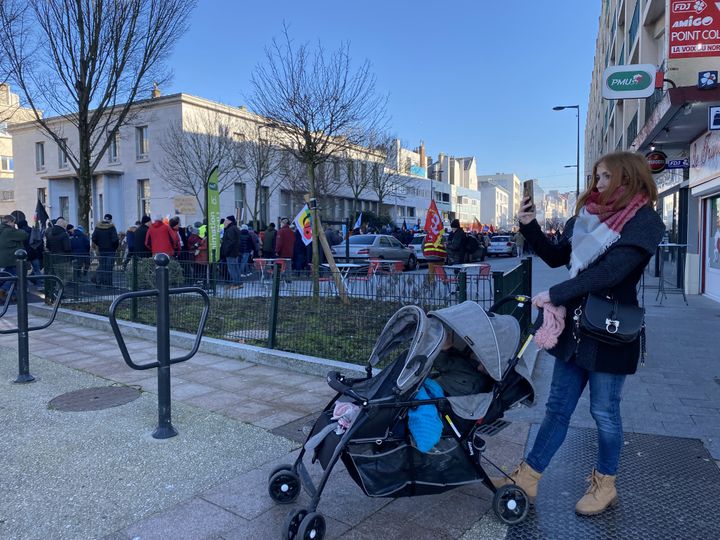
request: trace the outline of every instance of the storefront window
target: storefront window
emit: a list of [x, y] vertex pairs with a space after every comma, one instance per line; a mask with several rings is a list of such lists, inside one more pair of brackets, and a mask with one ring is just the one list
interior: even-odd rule
[[708, 213], [709, 228], [708, 241], [709, 243], [707, 252], [709, 256], [709, 265], [711, 268], [720, 269], [720, 196], [717, 196], [709, 200], [709, 215]]

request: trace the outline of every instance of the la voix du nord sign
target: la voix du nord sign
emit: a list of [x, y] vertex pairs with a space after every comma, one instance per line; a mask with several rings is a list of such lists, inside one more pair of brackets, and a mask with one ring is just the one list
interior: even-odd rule
[[602, 96], [606, 99], [646, 98], [652, 95], [655, 89], [654, 86], [657, 67], [651, 64], [639, 64], [633, 65], [610, 66], [603, 71], [603, 79]]

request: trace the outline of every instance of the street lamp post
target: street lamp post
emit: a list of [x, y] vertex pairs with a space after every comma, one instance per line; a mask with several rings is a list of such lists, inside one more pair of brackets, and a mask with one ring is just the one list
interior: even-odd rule
[[579, 170], [580, 130], [579, 111], [579, 105], [572, 105], [568, 106], [554, 106], [552, 110], [559, 111], [566, 109], [575, 109], [577, 118], [577, 133], [576, 156], [576, 201], [579, 196], [579, 184], [580, 186], [579, 177], [580, 179]]

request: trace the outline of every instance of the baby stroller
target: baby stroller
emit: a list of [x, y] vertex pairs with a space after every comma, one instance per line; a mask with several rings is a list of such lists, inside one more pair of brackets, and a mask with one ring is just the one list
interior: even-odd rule
[[[529, 508], [528, 496], [514, 482], [496, 489], [481, 464], [482, 458], [505, 475], [483, 455], [485, 437], [493, 435], [509, 424], [502, 419], [505, 410], [517, 403], [532, 403], [535, 394], [531, 381], [536, 353], [529, 334], [519, 349], [521, 334], [518, 321], [513, 316], [495, 314], [500, 306], [513, 302], [523, 305], [531, 300], [526, 296], [510, 296], [499, 301], [486, 312], [477, 303], [469, 301], [426, 314], [418, 306], [406, 306], [398, 310], [388, 322], [377, 341], [366, 368], [367, 376], [363, 378], [347, 378], [333, 370], [327, 375], [327, 382], [338, 393], [320, 415], [294, 464], [281, 465], [270, 472], [268, 490], [275, 503], [289, 504], [295, 501], [303, 487], [311, 498], [310, 507], [291, 511], [286, 519], [284, 537], [288, 539], [323, 539], [325, 532], [325, 519], [316, 510], [330, 473], [340, 458], [350, 475], [368, 497], [398, 497], [440, 493], [478, 480], [494, 493], [492, 508], [499, 519], [508, 524], [516, 524], [525, 519]], [[416, 395], [431, 374], [434, 362], [451, 338], [454, 350], [464, 349], [469, 358], [480, 362], [479, 368], [468, 371], [477, 373], [478, 381], [471, 381], [476, 393], [460, 395], [450, 390], [444, 397], [419, 399]], [[429, 451], [421, 452], [409, 428], [408, 416], [416, 407], [434, 405], [442, 423], [442, 432], [438, 441]], [[324, 471], [316, 486], [303, 460], [306, 453], [312, 453], [312, 463], [318, 462]], [[354, 409], [355, 416], [341, 428], [333, 415], [337, 405]], [[373, 373], [377, 365], [385, 365], [384, 369]]]

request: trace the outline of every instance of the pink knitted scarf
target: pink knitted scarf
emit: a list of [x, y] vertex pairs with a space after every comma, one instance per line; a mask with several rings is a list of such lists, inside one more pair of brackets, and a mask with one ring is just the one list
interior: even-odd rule
[[543, 323], [540, 329], [535, 333], [534, 340], [538, 347], [545, 350], [552, 349], [557, 343], [559, 337], [564, 329], [566, 312], [565, 306], [556, 306], [549, 302], [543, 304]]

